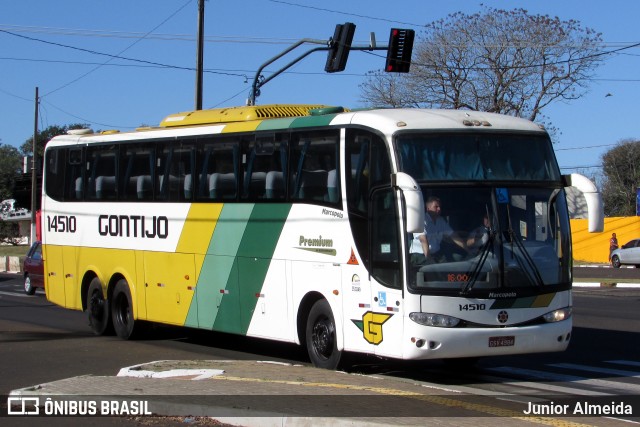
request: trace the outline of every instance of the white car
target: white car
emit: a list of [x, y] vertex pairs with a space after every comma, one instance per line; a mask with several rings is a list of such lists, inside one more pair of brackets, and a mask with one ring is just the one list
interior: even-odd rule
[[640, 268], [640, 239], [634, 239], [625, 244], [621, 247], [613, 251], [611, 255], [611, 263], [614, 268], [618, 268], [624, 264], [628, 264], [635, 265], [636, 268]]

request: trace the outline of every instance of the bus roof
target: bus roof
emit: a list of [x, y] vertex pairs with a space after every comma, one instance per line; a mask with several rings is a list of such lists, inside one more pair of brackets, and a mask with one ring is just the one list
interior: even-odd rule
[[418, 130], [422, 129], [439, 130], [458, 130], [474, 128], [479, 131], [488, 130], [508, 130], [545, 132], [543, 127], [525, 119], [498, 114], [464, 110], [408, 109], [367, 109], [350, 111], [343, 108], [320, 105], [274, 104], [272, 105], [234, 107], [178, 113], [167, 116], [158, 127], [140, 128], [133, 132], [120, 133], [112, 130], [104, 131], [97, 134], [87, 130], [71, 130], [68, 135], [56, 137], [53, 141], [62, 143], [130, 140], [193, 135], [256, 131], [271, 131], [295, 128], [348, 125], [357, 125], [371, 127], [389, 135], [401, 130]]

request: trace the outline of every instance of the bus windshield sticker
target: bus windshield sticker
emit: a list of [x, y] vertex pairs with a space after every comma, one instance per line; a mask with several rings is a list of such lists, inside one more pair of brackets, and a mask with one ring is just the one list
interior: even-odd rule
[[509, 203], [509, 199], [508, 190], [505, 188], [496, 188], [496, 195], [498, 203], [502, 204], [506, 204]]

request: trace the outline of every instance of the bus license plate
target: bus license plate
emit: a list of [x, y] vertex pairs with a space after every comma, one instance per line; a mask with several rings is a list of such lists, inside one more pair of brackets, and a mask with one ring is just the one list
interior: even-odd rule
[[489, 347], [499, 347], [514, 346], [515, 344], [515, 336], [502, 336], [500, 337], [489, 337], [489, 339], [488, 343]]

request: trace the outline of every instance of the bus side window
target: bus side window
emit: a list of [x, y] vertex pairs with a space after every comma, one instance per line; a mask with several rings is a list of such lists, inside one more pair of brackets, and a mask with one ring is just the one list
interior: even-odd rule
[[157, 180], [156, 195], [156, 200], [182, 201], [191, 199], [191, 178], [194, 160], [194, 147], [186, 141], [182, 143], [173, 140], [159, 146], [156, 167]]
[[197, 192], [195, 197], [199, 200], [235, 200], [238, 192], [238, 169], [240, 153], [240, 148], [237, 139], [233, 138], [226, 138], [214, 139], [208, 138], [202, 145], [198, 144], [200, 147], [197, 153], [195, 161], [196, 166], [194, 171], [196, 182], [193, 187]]
[[291, 161], [289, 167], [291, 177], [289, 195], [294, 200], [313, 203], [326, 204], [338, 204], [340, 199], [339, 165], [339, 133], [333, 130], [329, 132], [305, 133], [294, 134], [292, 148]]
[[271, 163], [268, 171], [266, 175], [265, 186], [265, 198], [272, 200], [284, 200], [286, 196], [286, 177], [288, 173], [288, 167], [289, 163], [288, 154], [288, 134], [275, 134], [274, 149], [271, 155]]
[[243, 177], [242, 198], [253, 201], [265, 199], [274, 200], [282, 200], [285, 196], [285, 180], [287, 164], [287, 134], [279, 134], [267, 133], [256, 135], [255, 140], [248, 146], [243, 164]]
[[273, 151], [273, 143], [262, 142], [258, 139], [249, 146], [248, 150], [243, 156], [242, 191], [242, 199], [255, 201], [263, 198], [266, 187], [266, 175], [269, 168], [268, 165], [270, 159], [270, 155]]
[[152, 200], [153, 193], [154, 155], [155, 150], [153, 145], [149, 144], [142, 145], [135, 143], [130, 143], [122, 146], [122, 151], [120, 180], [120, 199], [125, 200]]
[[54, 148], [48, 150], [45, 157], [47, 175], [46, 176], [46, 186], [45, 190], [47, 195], [53, 199], [59, 201], [63, 200], [64, 179], [65, 171], [65, 159], [67, 150], [63, 148]]
[[67, 169], [65, 172], [65, 185], [67, 193], [64, 200], [82, 200], [84, 196], [83, 177], [82, 178], [83, 167], [82, 169], [83, 161], [83, 149], [79, 148], [68, 148], [68, 154]]
[[107, 146], [97, 146], [87, 150], [87, 168], [85, 176], [86, 185], [83, 187], [87, 190], [86, 198], [96, 200], [115, 200], [118, 193], [116, 183], [116, 179], [118, 168], [118, 145], [109, 145]]

